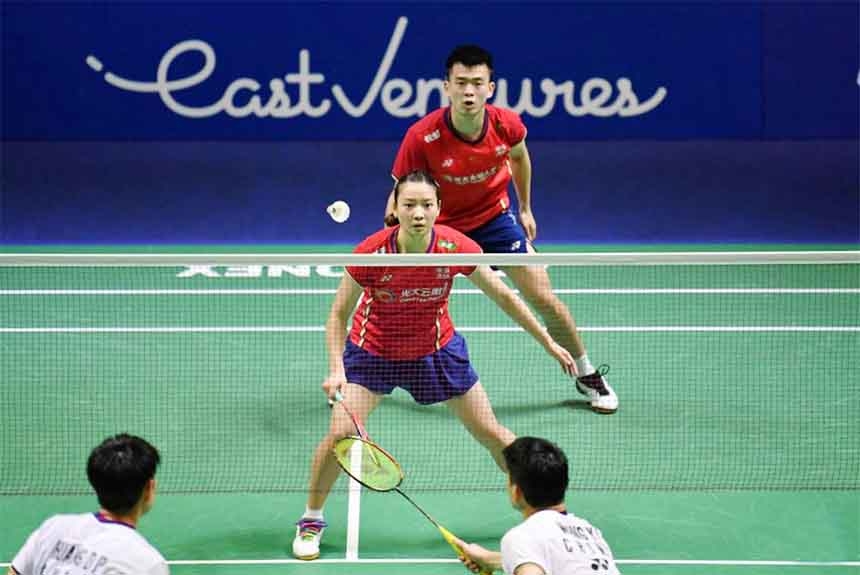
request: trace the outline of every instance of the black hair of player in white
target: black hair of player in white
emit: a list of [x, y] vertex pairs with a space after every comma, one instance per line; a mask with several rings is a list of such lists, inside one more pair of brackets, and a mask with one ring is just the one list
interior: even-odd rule
[[139, 501], [147, 484], [155, 475], [156, 469], [160, 462], [160, 455], [157, 449], [142, 438], [124, 433], [107, 438], [91, 452], [87, 462], [87, 474], [89, 481], [96, 493], [100, 505], [109, 512], [120, 515], [129, 513]]
[[568, 462], [564, 452], [555, 444], [545, 439], [524, 436], [518, 438], [505, 448], [502, 453], [512, 482], [520, 488], [527, 503], [533, 508], [540, 509], [554, 506], [562, 503], [569, 483]]

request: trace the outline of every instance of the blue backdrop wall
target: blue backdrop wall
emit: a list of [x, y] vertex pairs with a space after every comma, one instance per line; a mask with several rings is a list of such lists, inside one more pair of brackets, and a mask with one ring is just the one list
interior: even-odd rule
[[[378, 228], [390, 181], [388, 174], [399, 139], [412, 121], [445, 102], [441, 87], [444, 57], [455, 44], [481, 43], [496, 54], [497, 102], [520, 112], [529, 128], [528, 141], [534, 164], [534, 205], [543, 242], [860, 242], [860, 153], [858, 149], [860, 90], [860, 10], [855, 2], [650, 2], [456, 4], [422, 3], [248, 3], [191, 1], [180, 3], [2, 3], [2, 189], [0, 193], [0, 240], [7, 244], [72, 243], [215, 243], [354, 242]], [[323, 210], [334, 199], [346, 199], [354, 208], [348, 225], [336, 225]]]

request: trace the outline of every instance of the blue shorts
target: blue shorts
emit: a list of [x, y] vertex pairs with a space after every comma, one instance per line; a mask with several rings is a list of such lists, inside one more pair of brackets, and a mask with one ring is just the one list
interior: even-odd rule
[[417, 403], [427, 405], [441, 402], [465, 394], [479, 379], [471, 364], [465, 340], [456, 331], [451, 340], [438, 351], [414, 360], [390, 360], [366, 351], [347, 340], [343, 356], [346, 378], [348, 382], [360, 385], [374, 393], [388, 395], [397, 387], [404, 389], [412, 396]]
[[479, 227], [465, 233], [470, 238], [480, 245], [484, 253], [526, 253], [528, 242], [524, 231], [512, 212], [508, 210]]

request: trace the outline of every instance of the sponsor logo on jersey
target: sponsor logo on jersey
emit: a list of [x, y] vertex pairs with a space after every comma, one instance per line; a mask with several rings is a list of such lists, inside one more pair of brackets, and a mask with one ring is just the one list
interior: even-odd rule
[[438, 239], [437, 246], [442, 249], [448, 251], [455, 251], [457, 247], [456, 243], [450, 241], [445, 239]]
[[447, 293], [447, 286], [433, 287], [408, 288], [403, 289], [400, 295], [400, 303], [407, 303], [416, 302], [421, 303], [443, 299]]
[[468, 185], [482, 182], [490, 178], [498, 172], [498, 166], [494, 166], [481, 172], [464, 176], [453, 176], [446, 174], [442, 176], [442, 179], [456, 185]]
[[425, 134], [424, 139], [425, 143], [431, 143], [436, 140], [440, 138], [440, 132], [438, 129], [426, 135]]

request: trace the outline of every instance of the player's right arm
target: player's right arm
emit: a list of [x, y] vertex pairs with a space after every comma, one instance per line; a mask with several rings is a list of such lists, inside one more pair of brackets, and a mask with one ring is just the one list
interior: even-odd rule
[[352, 312], [362, 292], [361, 286], [354, 280], [350, 274], [345, 272], [335, 295], [326, 324], [326, 339], [329, 362], [329, 375], [321, 386], [329, 399], [346, 383], [345, 372], [343, 361], [344, 341], [348, 322]]
[[466, 556], [460, 559], [470, 571], [477, 573], [488, 569], [494, 571], [498, 570], [502, 568], [502, 558], [500, 552], [489, 550], [477, 544], [468, 543], [455, 537], [457, 544]]
[[6, 575], [21, 575], [11, 566], [10, 565], [8, 569]]

